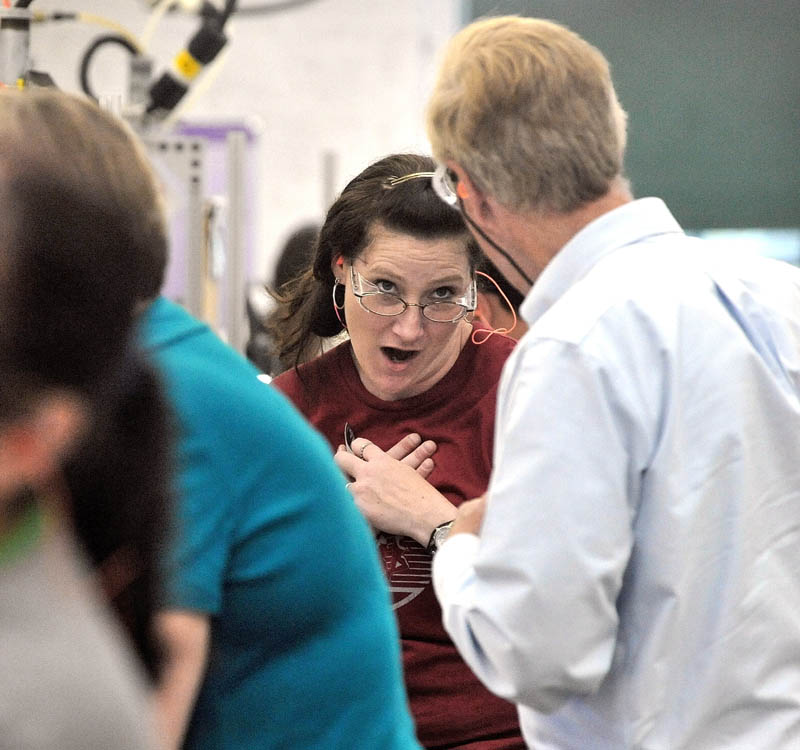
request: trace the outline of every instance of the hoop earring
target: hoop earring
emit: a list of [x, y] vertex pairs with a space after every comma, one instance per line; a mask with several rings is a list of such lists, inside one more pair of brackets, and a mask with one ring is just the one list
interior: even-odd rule
[[[337, 279], [335, 279], [332, 291], [332, 301], [334, 310], [337, 318], [344, 329], [347, 330], [347, 327], [339, 311], [344, 311], [344, 302], [345, 286]], [[336, 289], [340, 286], [343, 288], [342, 301], [341, 305], [337, 304], [336, 297]]]

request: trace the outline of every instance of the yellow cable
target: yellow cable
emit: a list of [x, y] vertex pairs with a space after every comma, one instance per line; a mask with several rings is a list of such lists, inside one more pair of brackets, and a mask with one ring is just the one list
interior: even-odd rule
[[76, 15], [76, 20], [89, 24], [98, 25], [110, 29], [126, 39], [135, 47], [140, 54], [144, 52], [143, 46], [138, 38], [126, 28], [120, 24], [104, 17], [90, 13], [78, 12]]
[[153, 8], [148, 18], [141, 36], [142, 47], [145, 52], [148, 49], [156, 29], [162, 18], [169, 9], [179, 1], [177, 0], [160, 0]]

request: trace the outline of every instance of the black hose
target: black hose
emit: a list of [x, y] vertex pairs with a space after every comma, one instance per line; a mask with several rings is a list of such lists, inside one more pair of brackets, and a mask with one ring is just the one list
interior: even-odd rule
[[236, 9], [236, 4], [237, 0], [226, 0], [224, 8], [221, 15], [220, 21], [222, 27], [227, 22], [231, 15]]
[[86, 94], [96, 101], [97, 99], [90, 85], [88, 73], [91, 60], [98, 49], [102, 46], [109, 43], [114, 43], [122, 46], [134, 55], [139, 53], [137, 47], [128, 39], [120, 35], [114, 34], [100, 36], [96, 38], [83, 54], [80, 65], [80, 81], [82, 89]]

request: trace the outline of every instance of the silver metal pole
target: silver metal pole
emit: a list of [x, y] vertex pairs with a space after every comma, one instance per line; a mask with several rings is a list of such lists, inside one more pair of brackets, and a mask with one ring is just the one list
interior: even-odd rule
[[231, 130], [226, 137], [228, 172], [228, 240], [225, 282], [225, 317], [228, 343], [242, 353], [246, 344], [247, 330], [245, 314], [246, 258], [245, 235], [244, 229], [246, 208], [245, 163], [247, 143], [246, 134], [239, 130]]
[[18, 81], [25, 78], [29, 65], [30, 24], [32, 16], [31, 10], [11, 8], [13, 9], [0, 9], [0, 82], [8, 86], [16, 86]]

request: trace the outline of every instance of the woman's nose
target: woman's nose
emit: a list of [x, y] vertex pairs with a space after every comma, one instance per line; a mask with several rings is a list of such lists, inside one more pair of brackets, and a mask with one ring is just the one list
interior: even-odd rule
[[396, 334], [405, 340], [413, 340], [419, 337], [423, 333], [424, 319], [422, 312], [422, 307], [416, 304], [408, 304], [407, 309], [402, 313], [394, 318], [394, 322], [393, 329]]

